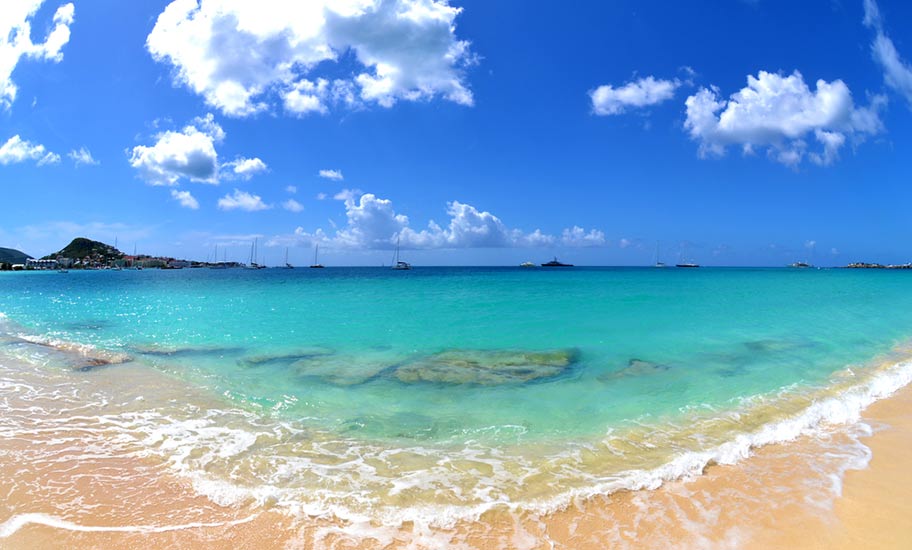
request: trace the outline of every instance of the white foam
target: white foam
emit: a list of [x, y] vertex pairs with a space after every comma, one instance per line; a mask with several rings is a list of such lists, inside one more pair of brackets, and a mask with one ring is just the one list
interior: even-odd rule
[[0, 538], [7, 538], [23, 527], [30, 524], [36, 524], [64, 530], [80, 532], [113, 532], [146, 534], [161, 533], [191, 529], [223, 527], [238, 525], [252, 521], [257, 515], [253, 515], [242, 519], [223, 522], [215, 522], [211, 523], [197, 522], [175, 525], [147, 525], [125, 526], [90, 526], [78, 524], [53, 515], [41, 513], [26, 513], [15, 515], [0, 525]]

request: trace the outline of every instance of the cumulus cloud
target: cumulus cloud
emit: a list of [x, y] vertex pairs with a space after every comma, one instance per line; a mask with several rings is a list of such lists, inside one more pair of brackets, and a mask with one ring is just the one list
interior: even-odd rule
[[616, 88], [611, 85], [602, 85], [589, 93], [594, 113], [601, 116], [621, 114], [630, 108], [640, 108], [658, 104], [673, 98], [675, 92], [682, 83], [678, 80], [667, 80], [657, 79], [652, 76], [648, 76], [631, 82]]
[[282, 203], [282, 208], [288, 211], [296, 213], [303, 211], [303, 207], [300, 203], [293, 199], [288, 199]]
[[594, 229], [587, 231], [579, 227], [564, 230], [562, 238], [558, 239], [537, 229], [530, 233], [507, 226], [494, 214], [455, 200], [447, 203], [446, 213], [449, 219], [446, 225], [441, 225], [432, 220], [422, 229], [413, 229], [407, 216], [396, 211], [391, 201], [369, 193], [365, 194], [346, 190], [340, 200], [344, 201], [347, 223], [330, 235], [319, 229], [312, 233], [298, 227], [294, 235], [276, 236], [269, 243], [273, 245], [287, 245], [296, 243], [308, 245], [315, 243], [351, 249], [391, 249], [399, 239], [403, 247], [420, 249], [469, 248], [539, 247], [557, 244], [568, 247], [601, 246], [607, 244], [603, 232]]
[[[738, 145], [746, 155], [765, 149], [770, 158], [790, 166], [797, 166], [807, 154], [812, 162], [823, 165], [833, 163], [847, 138], [859, 141], [883, 130], [878, 112], [886, 100], [881, 96], [872, 97], [869, 107], [856, 107], [848, 88], [840, 79], [829, 82], [819, 79], [813, 92], [807, 85], [799, 71], [787, 76], [761, 71], [756, 78], [749, 74], [746, 87], [731, 95], [728, 100], [722, 98], [718, 87], [702, 88], [687, 98], [685, 127], [692, 138], [699, 143], [700, 157], [723, 156], [730, 145]], [[808, 139], [817, 140], [820, 151], [808, 152]]]
[[263, 202], [260, 196], [245, 192], [235, 189], [233, 193], [226, 195], [218, 200], [217, 204], [218, 208], [227, 211], [239, 209], [250, 212], [265, 210], [273, 207]]
[[[291, 3], [284, 0], [262, 0], [258, 2], [240, 2], [228, 0], [174, 0], [162, 11], [145, 43], [153, 59], [174, 66], [175, 80], [203, 97], [208, 104], [231, 116], [248, 116], [281, 103], [286, 112], [296, 116], [327, 112], [331, 106], [374, 103], [388, 108], [400, 100], [415, 101], [439, 97], [468, 106], [474, 101], [465, 81], [464, 69], [476, 61], [468, 42], [457, 38], [455, 21], [462, 9], [448, 5], [447, 0], [313, 0]], [[356, 62], [354, 75], [332, 79], [317, 72], [336, 72], [330, 64], [342, 60]]]
[[343, 181], [344, 177], [341, 170], [329, 169], [323, 169], [319, 171], [319, 176], [323, 178], [332, 180], [337, 181]]
[[31, 41], [31, 21], [44, 0], [19, 0], [13, 1], [5, 0], [0, 11], [0, 108], [9, 109], [15, 100], [18, 89], [11, 76], [22, 57], [59, 63], [63, 58], [62, 49], [68, 43], [70, 36], [70, 26], [74, 20], [74, 5], [70, 3], [59, 5], [53, 17], [53, 27], [43, 41], [36, 44]]
[[865, 0], [864, 5], [865, 16], [864, 24], [875, 31], [876, 35], [871, 47], [873, 57], [883, 68], [885, 81], [887, 85], [903, 96], [912, 108], [912, 66], [900, 56], [893, 42], [887, 35], [884, 29], [884, 22], [877, 4], [874, 0]]
[[131, 166], [139, 171], [142, 178], [152, 185], [177, 185], [182, 178], [196, 182], [218, 184], [218, 156], [214, 144], [223, 140], [226, 134], [209, 113], [206, 117], [196, 119], [180, 131], [166, 131], [157, 135], [155, 144], [151, 146], [137, 146], [133, 148], [130, 160]]
[[171, 193], [172, 198], [179, 202], [182, 207], [195, 210], [199, 208], [199, 204], [189, 191], [179, 191], [172, 188]]
[[76, 166], [85, 165], [91, 166], [100, 164], [101, 163], [93, 158], [90, 151], [86, 147], [82, 147], [78, 150], [71, 150], [68, 156], [71, 160], [73, 160]]
[[24, 140], [17, 134], [8, 139], [0, 148], [0, 165], [4, 165], [15, 164], [31, 160], [36, 162], [38, 166], [50, 164], [57, 164], [60, 160], [60, 156], [55, 153], [47, 151], [43, 145], [34, 143]]
[[221, 168], [227, 168], [234, 177], [240, 178], [248, 180], [257, 174], [266, 172], [268, 169], [267, 165], [259, 158], [249, 158], [239, 157], [238, 159], [224, 164]]
[[297, 187], [293, 185], [289, 185], [284, 189], [290, 194], [296, 194], [297, 192]]

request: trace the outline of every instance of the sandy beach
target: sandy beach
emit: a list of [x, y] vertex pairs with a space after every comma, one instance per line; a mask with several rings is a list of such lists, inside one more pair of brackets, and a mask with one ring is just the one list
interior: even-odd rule
[[[665, 548], [905, 548], [912, 539], [912, 522], [906, 497], [912, 490], [912, 480], [905, 455], [912, 446], [912, 388], [908, 387], [868, 408], [862, 417], [874, 432], [860, 439], [873, 454], [868, 468], [846, 471], [840, 497], [831, 469], [818, 467], [830, 459], [811, 438], [759, 448], [751, 457], [735, 465], [708, 467], [702, 476], [665, 484], [656, 490], [625, 492], [576, 503], [567, 509], [543, 517], [500, 510], [486, 513], [476, 522], [458, 524], [454, 530], [427, 530], [408, 524], [396, 532], [371, 525], [340, 524], [327, 518], [295, 517], [263, 505], [221, 506], [197, 495], [186, 481], [168, 474], [160, 465], [144, 460], [112, 459], [67, 464], [64, 452], [56, 465], [31, 479], [35, 472], [8, 463], [2, 466], [4, 509], [17, 512], [19, 525], [0, 517], [0, 548], [271, 548], [387, 549], [400, 548], [538, 549]], [[61, 487], [78, 494], [86, 509], [77, 517], [65, 518], [46, 516], [40, 494], [29, 491], [30, 486]], [[140, 507], [147, 525], [124, 524], [126, 514], [132, 515]], [[31, 445], [34, 441], [15, 441], [4, 445]], [[832, 437], [850, 439], [847, 434], [834, 432]]]

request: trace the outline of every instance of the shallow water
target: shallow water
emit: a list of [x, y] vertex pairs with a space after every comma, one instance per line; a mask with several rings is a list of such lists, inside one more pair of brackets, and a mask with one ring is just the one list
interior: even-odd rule
[[[836, 270], [738, 269], [599, 269], [419, 268], [407, 273], [374, 268], [330, 268], [323, 270], [209, 270], [42, 273], [16, 273], [0, 275], [0, 312], [4, 313], [0, 359], [5, 368], [0, 403], [8, 412], [1, 427], [6, 441], [36, 437], [36, 419], [50, 402], [80, 431], [95, 434], [92, 457], [153, 457], [166, 470], [191, 481], [194, 490], [219, 505], [248, 503], [395, 525], [410, 521], [446, 526], [496, 507], [546, 512], [564, 506], [574, 498], [656, 486], [663, 481], [700, 473], [707, 463], [733, 463], [747, 456], [753, 446], [790, 439], [833, 422], [852, 422], [863, 406], [908, 382], [909, 370], [895, 350], [912, 336], [912, 279], [904, 272]], [[5, 445], [4, 456], [40, 460], [41, 450]]]

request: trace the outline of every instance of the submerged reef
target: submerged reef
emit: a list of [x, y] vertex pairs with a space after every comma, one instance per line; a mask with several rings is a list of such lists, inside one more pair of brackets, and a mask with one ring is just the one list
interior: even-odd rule
[[632, 358], [628, 362], [627, 366], [621, 370], [608, 373], [602, 375], [597, 378], [601, 381], [613, 380], [621, 378], [651, 375], [656, 374], [670, 370], [670, 366], [636, 358]]
[[401, 382], [410, 384], [423, 382], [453, 385], [476, 385], [487, 386], [524, 383], [532, 381], [553, 378], [565, 373], [578, 359], [578, 351], [571, 349], [548, 351], [522, 351], [458, 349], [445, 351], [419, 358], [396, 368], [394, 375]]

